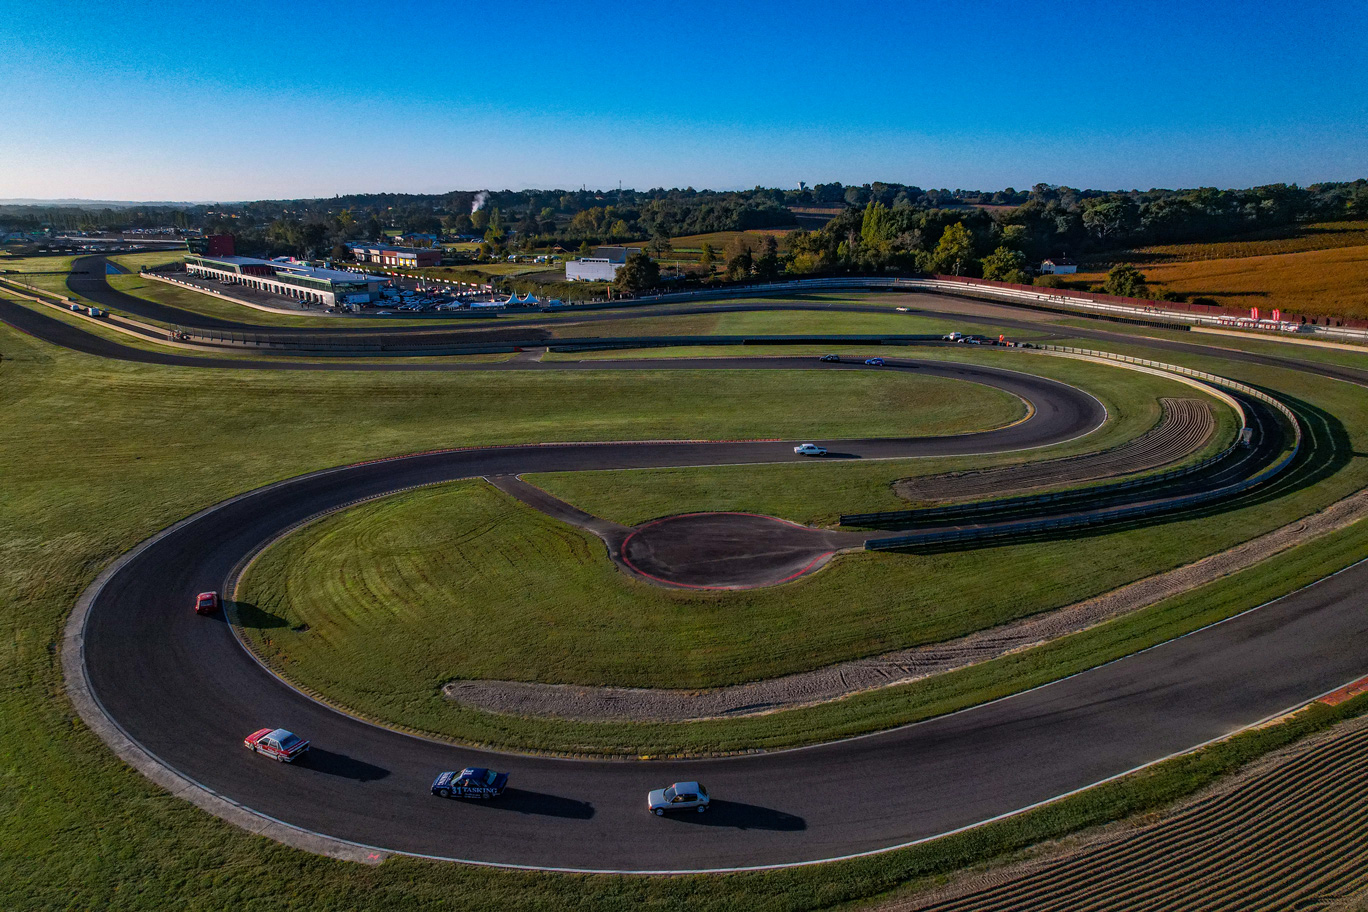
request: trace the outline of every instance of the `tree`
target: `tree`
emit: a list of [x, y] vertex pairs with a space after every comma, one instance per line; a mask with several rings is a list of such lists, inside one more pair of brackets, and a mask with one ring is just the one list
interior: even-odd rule
[[726, 266], [726, 278], [733, 280], [748, 278], [754, 265], [754, 257], [748, 249], [728, 259]]
[[639, 294], [648, 289], [655, 287], [659, 282], [659, 265], [643, 251], [630, 256], [618, 270], [614, 282], [615, 287], [622, 293]]
[[931, 264], [935, 272], [959, 275], [966, 271], [972, 261], [973, 249], [973, 237], [961, 221], [947, 227], [942, 234], [936, 248], [931, 257]]
[[490, 213], [488, 209], [480, 208], [471, 213], [470, 218], [473, 229], [479, 232], [483, 232], [489, 227], [490, 221]]
[[1098, 238], [1104, 240], [1114, 240], [1136, 230], [1139, 225], [1139, 208], [1128, 198], [1120, 198], [1091, 203], [1084, 211], [1082, 217], [1083, 225]]
[[650, 242], [649, 246], [652, 252], [658, 257], [664, 256], [663, 254], [672, 250], [672, 245], [669, 233], [662, 228], [657, 228]]
[[587, 240], [580, 243], [578, 250], [578, 255], [582, 258], [591, 256], [593, 253], [593, 248]]
[[1002, 245], [1023, 252], [1029, 242], [1029, 229], [1024, 225], [1006, 225], [1002, 231]]
[[983, 278], [991, 280], [1020, 284], [1026, 281], [1025, 269], [1026, 263], [1025, 255], [1018, 251], [1005, 246], [1000, 246], [982, 261]]
[[861, 228], [861, 241], [866, 246], [874, 247], [892, 239], [895, 230], [889, 210], [880, 202], [872, 202], [865, 209], [862, 217]]
[[711, 243], [705, 241], [701, 246], [700, 263], [705, 266], [711, 267], [715, 262], [717, 258], [717, 254], [716, 250]]
[[761, 279], [772, 280], [778, 276], [781, 270], [781, 266], [778, 256], [778, 246], [777, 241], [773, 235], [766, 235], [762, 242], [761, 255], [755, 260], [754, 267], [757, 274]]
[[1134, 265], [1122, 263], [1115, 266], [1109, 271], [1104, 287], [1106, 293], [1118, 296], [1144, 298], [1148, 296], [1148, 289], [1145, 277]]
[[465, 213], [450, 213], [442, 218], [442, 225], [444, 230], [449, 233], [456, 234], [470, 234], [473, 228], [470, 216]]

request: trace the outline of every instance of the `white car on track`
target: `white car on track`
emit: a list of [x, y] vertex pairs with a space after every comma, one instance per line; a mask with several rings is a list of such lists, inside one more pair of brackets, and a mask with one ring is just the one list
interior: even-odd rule
[[810, 443], [806, 443], [794, 447], [794, 453], [798, 455], [809, 456], [824, 456], [828, 453], [826, 448]]

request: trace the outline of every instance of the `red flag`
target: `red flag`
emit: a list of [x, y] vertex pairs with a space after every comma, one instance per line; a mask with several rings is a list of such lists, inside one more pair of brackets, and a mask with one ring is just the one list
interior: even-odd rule
[[1259, 307], [1251, 307], [1250, 311], [1250, 315], [1251, 319], [1255, 320], [1259, 319]]

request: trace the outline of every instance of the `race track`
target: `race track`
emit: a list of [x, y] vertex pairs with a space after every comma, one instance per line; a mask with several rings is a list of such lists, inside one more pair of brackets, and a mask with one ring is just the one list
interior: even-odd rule
[[[123, 559], [94, 586], [73, 620], [83, 637], [80, 667], [98, 704], [136, 744], [188, 779], [235, 804], [287, 825], [376, 849], [495, 864], [602, 871], [713, 870], [802, 863], [882, 850], [1017, 811], [1233, 732], [1335, 688], [1368, 670], [1368, 614], [1360, 609], [1368, 562], [1208, 629], [1042, 688], [917, 725], [811, 748], [732, 758], [639, 762], [568, 760], [482, 752], [416, 738], [366, 724], [304, 697], [258, 666], [222, 619], [197, 617], [188, 609], [197, 591], [224, 587], [247, 556], [299, 521], [363, 498], [456, 478], [552, 471], [771, 462], [795, 457], [785, 443], [654, 443], [501, 447], [403, 457], [304, 476], [231, 500], [161, 534]], [[1087, 432], [1101, 421], [1096, 401], [1064, 385], [1007, 370], [927, 361], [912, 370], [1000, 386], [1033, 403], [1034, 417], [1005, 429], [947, 438], [839, 441], [840, 450], [857, 458], [997, 452], [1058, 442]], [[207, 359], [121, 346], [2, 301], [0, 318], [37, 336], [112, 357], [205, 366]], [[437, 771], [482, 764], [512, 773], [505, 798], [484, 804], [440, 801], [426, 791]], [[644, 811], [646, 790], [691, 777], [705, 781], [716, 799], [711, 813], [658, 820]], [[266, 723], [290, 728], [313, 740], [314, 753], [297, 767], [273, 764], [242, 749], [242, 736]], [[614, 362], [613, 369], [795, 367], [768, 357], [763, 362], [728, 360]], [[218, 359], [221, 367], [376, 369], [374, 365], [265, 359]], [[605, 364], [462, 364], [461, 369], [606, 369]], [[1355, 369], [1290, 364], [1327, 375]], [[1283, 366], [1288, 358], [1246, 357]], [[1193, 343], [1163, 343], [1219, 354]]]

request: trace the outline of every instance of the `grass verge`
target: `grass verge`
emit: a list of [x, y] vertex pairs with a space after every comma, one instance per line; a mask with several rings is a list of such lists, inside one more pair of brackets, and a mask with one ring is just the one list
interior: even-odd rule
[[[569, 607], [556, 611], [558, 599], [547, 599], [541, 615], [519, 603], [516, 580], [500, 579], [515, 587], [506, 611], [521, 632], [512, 646], [506, 631], [492, 629], [488, 639], [468, 645], [471, 627], [501, 627], [504, 617], [491, 617], [485, 600], [449, 597], [451, 592], [482, 592], [489, 580], [420, 581], [426, 564], [392, 574], [376, 571], [366, 576], [360, 560], [346, 559], [323, 575], [328, 539], [380, 535], [368, 527], [329, 529], [326, 521], [318, 527], [319, 552], [297, 561], [294, 555], [311, 550], [307, 541], [278, 553], [280, 564], [257, 564], [257, 583], [243, 617], [246, 635], [279, 672], [366, 718], [463, 742], [521, 750], [637, 756], [777, 749], [873, 732], [942, 715], [1025, 690], [1142, 650], [1292, 591], [1354, 562], [1368, 549], [1368, 524], [1360, 523], [1241, 572], [1102, 625], [1023, 652], [912, 683], [858, 694], [837, 702], [744, 718], [673, 723], [589, 723], [495, 715], [455, 705], [441, 697], [442, 662], [466, 654], [469, 668], [492, 667], [492, 677], [511, 678], [520, 667], [554, 682], [564, 667], [588, 662], [628, 643], [651, 660], [641, 679], [697, 657], [653, 652], [637, 645], [651, 638], [650, 622], [627, 618], [632, 636], [623, 639], [620, 619], [598, 592], [593, 618], [605, 617], [605, 630], [587, 633], [574, 628], [587, 620], [572, 589], [557, 590]], [[1003, 555], [959, 554], [964, 563], [983, 568], [1001, 565], [1016, 568], [1019, 582], [1029, 582], [1031, 570]], [[377, 599], [330, 600], [307, 587], [388, 589]], [[761, 649], [797, 639], [810, 644], [815, 630], [829, 625], [809, 622], [760, 641]], [[688, 624], [692, 614], [699, 630], [717, 615], [670, 605], [662, 624]], [[1061, 543], [1077, 564], [1096, 566], [1096, 558], [1076, 541]], [[981, 592], [960, 594], [953, 604], [982, 608]], [[963, 585], [967, 576], [955, 562], [943, 568], [949, 580]], [[376, 548], [408, 543], [392, 531]], [[278, 604], [282, 594], [304, 594], [310, 601]], [[487, 558], [467, 541], [460, 548], [474, 559]], [[1136, 536], [1121, 544], [1121, 553], [1140, 542]], [[446, 596], [434, 602], [430, 585]], [[794, 650], [806, 660], [811, 649]]]

